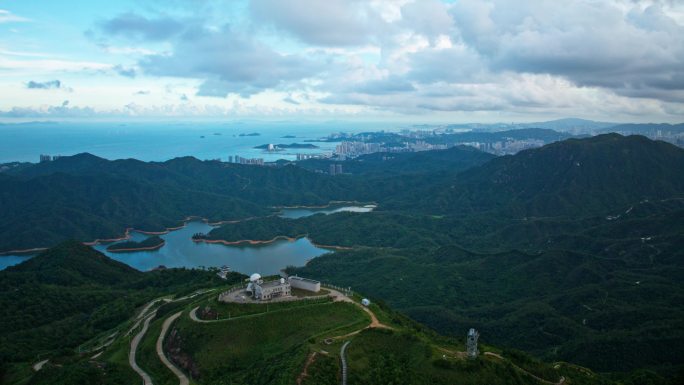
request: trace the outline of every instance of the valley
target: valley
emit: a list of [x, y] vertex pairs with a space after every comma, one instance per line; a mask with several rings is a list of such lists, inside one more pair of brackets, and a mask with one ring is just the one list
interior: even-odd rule
[[[156, 232], [179, 228], [159, 235], [166, 243], [157, 250], [110, 254], [103, 243], [93, 248], [144, 272], [164, 264], [167, 270], [151, 271], [114, 289], [117, 295], [96, 297], [118, 304], [108, 321], [78, 332], [82, 339], [106, 336], [133, 313], [130, 305], [140, 306], [164, 293], [183, 298], [190, 287], [214, 289], [220, 286], [198, 285], [200, 277], [215, 282], [216, 268], [225, 265], [240, 273], [295, 274], [354, 289], [370, 298], [379, 321], [393, 330], [369, 330], [351, 334], [347, 352], [349, 382], [370, 383], [395, 376], [446, 384], [458, 377], [461, 383], [536, 383], [540, 381], [515, 368], [523, 368], [547, 383], [566, 377], [574, 383], [625, 383], [645, 376], [662, 385], [680, 373], [684, 331], [678, 321], [682, 319], [684, 226], [684, 151], [670, 144], [612, 134], [582, 139], [570, 139], [500, 158], [468, 149], [455, 148], [419, 153], [419, 157], [380, 158], [343, 166], [356, 172], [334, 176], [308, 171], [309, 163], [262, 167], [180, 158], [166, 162], [108, 161], [85, 154], [1, 173], [3, 194], [13, 198], [0, 206], [7, 219], [0, 241], [2, 249], [42, 247], [74, 237], [82, 242], [119, 237], [126, 227]], [[299, 383], [338, 383], [339, 355], [343, 342], [328, 350], [317, 339], [286, 327], [282, 332], [299, 337], [281, 348], [268, 345], [283, 338], [275, 334], [259, 357], [274, 371], [255, 369], [241, 350], [225, 352], [235, 367], [214, 361], [223, 354], [214, 340], [243, 338], [237, 335], [213, 336], [221, 327], [194, 323], [189, 316], [197, 306], [217, 306], [214, 293], [188, 300], [154, 305], [136, 325], [136, 336], [143, 327], [135, 362], [156, 384], [178, 381], [154, 352], [164, 321], [181, 311], [169, 327], [168, 335], [179, 335], [176, 348], [196, 360], [207, 383], [219, 383], [228, 372], [237, 383], [286, 383], [300, 377], [304, 363], [310, 361]], [[476, 364], [460, 360], [464, 333], [472, 326], [480, 331], [488, 348]], [[118, 362], [140, 378], [127, 363], [130, 344], [114, 341], [101, 356], [107, 362]], [[42, 326], [27, 326], [2, 335], [11, 348], [42, 334]], [[45, 259], [38, 256], [0, 273], [6, 287], [25, 281], [18, 272]], [[37, 362], [9, 349], [3, 357], [8, 375]], [[25, 303], [10, 291], [5, 296], [7, 317]], [[127, 189], [93, 188], [102, 180], [126, 180]], [[395, 345], [406, 350], [384, 359], [370, 358], [385, 347]], [[21, 190], [41, 184], [32, 203], [21, 201]], [[32, 216], [55, 199], [62, 203], [58, 211], [49, 210], [37, 221]], [[234, 325], [251, 320], [265, 327], [272, 321], [267, 314], [255, 314]], [[42, 343], [41, 354], [59, 357], [50, 347], [58, 344]], [[131, 241], [143, 242], [149, 235], [130, 230]], [[443, 349], [453, 352], [455, 361], [439, 362]], [[207, 222], [178, 222], [189, 215], [207, 218]], [[79, 288], [53, 290], [45, 285], [46, 292], [78, 293]], [[103, 312], [93, 301], [84, 315]], [[330, 327], [357, 321], [339, 316], [342, 324], [319, 322]], [[64, 330], [59, 341], [79, 340]], [[180, 370], [192, 381], [191, 367]], [[175, 281], [183, 275], [196, 277], [189, 281]], [[427, 168], [411, 166], [415, 162], [426, 162]], [[577, 373], [593, 373], [590, 381]], [[327, 335], [348, 335], [357, 329]], [[156, 282], [152, 287], [141, 282], [151, 279]], [[384, 370], [375, 378], [372, 368]], [[419, 343], [403, 334], [417, 335]], [[67, 310], [55, 304], [55, 313]], [[313, 333], [329, 333], [325, 327]], [[65, 212], [71, 220], [64, 225]]]

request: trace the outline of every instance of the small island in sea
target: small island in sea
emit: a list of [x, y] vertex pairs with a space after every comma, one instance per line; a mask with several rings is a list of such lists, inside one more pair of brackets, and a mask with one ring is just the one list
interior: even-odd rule
[[107, 247], [107, 251], [112, 252], [124, 252], [147, 251], [156, 250], [164, 246], [165, 242], [161, 237], [155, 235], [148, 238], [144, 240], [139, 242], [135, 241], [129, 241], [113, 244]]
[[289, 139], [293, 139], [297, 137], [293, 135], [285, 135], [280, 138]]
[[265, 144], [253, 147], [256, 149], [269, 150], [269, 151], [289, 149], [318, 149], [319, 147], [315, 145], [307, 143], [292, 143], [290, 144]]
[[255, 136], [259, 136], [262, 134], [258, 133], [254, 132], [255, 133], [241, 133], [237, 136], [244, 137]]

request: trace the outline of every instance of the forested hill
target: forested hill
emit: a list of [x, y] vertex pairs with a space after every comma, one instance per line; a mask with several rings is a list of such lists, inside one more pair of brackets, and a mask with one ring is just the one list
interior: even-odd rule
[[650, 140], [641, 136], [624, 137], [617, 134], [607, 134], [585, 139], [572, 139], [547, 145], [538, 149], [527, 150], [514, 155], [497, 158], [420, 190], [408, 192], [396, 199], [398, 208], [402, 205], [415, 206], [436, 214], [453, 213], [480, 213], [487, 212], [520, 217], [572, 215], [599, 215], [645, 200], [657, 200], [684, 196], [684, 150], [668, 143]]
[[401, 153], [375, 153], [359, 156], [358, 158], [342, 161], [338, 161], [318, 159], [310, 159], [296, 163], [301, 167], [310, 170], [328, 172], [330, 164], [341, 164], [344, 173], [350, 173], [356, 175], [375, 176], [427, 174], [426, 173], [449, 171], [449, 172], [462, 171], [480, 165], [494, 158], [494, 155], [480, 151], [472, 147], [459, 146], [441, 150]]
[[[375, 155], [369, 163], [376, 172], [330, 176], [291, 165], [276, 167], [245, 166], [185, 157], [166, 162], [108, 161], [85, 154], [38, 165], [24, 165], [0, 176], [0, 250], [53, 245], [66, 238], [83, 240], [121, 235], [127, 226], [153, 230], [178, 224], [180, 219], [193, 214], [215, 220], [255, 217], [211, 231], [209, 237], [219, 239], [270, 239], [278, 235], [309, 235], [314, 242], [351, 248], [316, 258], [298, 271], [302, 275], [355, 288], [383, 300], [417, 320], [448, 334], [474, 325], [497, 345], [521, 348], [552, 361], [570, 361], [608, 372], [648, 368], [672, 377], [682, 366], [684, 331], [682, 324], [684, 215], [684, 149], [638, 136], [607, 135], [583, 139], [571, 139], [509, 156], [484, 160], [485, 155], [465, 149], [390, 157], [396, 154]], [[371, 213], [320, 215], [295, 220], [274, 218], [271, 206], [325, 204], [332, 200], [376, 201], [379, 207]], [[7, 289], [4, 297], [21, 305], [13, 310], [31, 314], [27, 322], [42, 317], [12, 285], [30, 294], [27, 298], [60, 299], [50, 287], [23, 280], [20, 266], [0, 274]], [[30, 332], [10, 331], [0, 345], [18, 355], [36, 334], [43, 338], [55, 330], [72, 340], [62, 324]], [[106, 321], [121, 304], [97, 310]], [[54, 269], [45, 258], [46, 274]], [[78, 290], [61, 305], [82, 294]], [[114, 265], [113, 277], [123, 276]], [[426, 164], [423, 172], [413, 162]], [[469, 169], [460, 167], [476, 159]]]
[[[213, 272], [176, 269], [143, 273], [109, 258], [87, 246], [75, 241], [66, 241], [29, 260], [0, 272], [0, 383], [3, 383], [5, 372], [12, 363], [35, 359], [38, 354], [52, 352], [61, 349], [66, 352], [75, 351], [76, 346], [98, 334], [115, 326], [131, 316], [136, 308], [153, 298], [163, 295], [191, 290], [222, 282]], [[240, 274], [232, 274], [230, 278], [241, 279]]]
[[238, 219], [271, 214], [270, 206], [306, 204], [313, 205], [325, 204], [332, 200], [347, 200], [354, 186], [337, 178], [319, 175], [291, 166], [276, 168], [246, 166], [210, 161], [202, 161], [189, 157], [176, 159], [162, 163], [149, 163], [132, 160], [109, 161], [87, 154], [81, 154], [23, 168], [11, 175], [0, 174], [3, 179], [0, 185], [0, 214], [4, 220], [0, 224], [0, 251], [50, 246], [65, 239], [72, 238], [84, 241], [120, 237], [128, 227], [151, 231], [158, 231], [177, 226], [188, 216], [201, 216], [213, 221]]
[[[163, 162], [146, 162], [130, 159], [110, 161], [88, 154], [60, 158], [55, 161], [23, 166], [0, 174], [0, 214], [4, 220], [0, 224], [0, 251], [50, 246], [69, 238], [87, 241], [120, 237], [128, 227], [151, 231], [158, 231], [177, 226], [188, 216], [205, 217], [212, 221], [241, 219], [272, 214], [271, 206], [322, 205], [334, 201], [376, 201], [383, 200], [399, 191], [415, 188], [435, 180], [431, 173], [463, 169], [490, 159], [490, 155], [469, 148], [458, 148], [440, 152], [400, 156], [396, 161], [375, 163], [376, 169], [386, 166], [399, 172], [392, 179], [382, 176], [378, 178], [344, 175], [333, 176], [312, 172], [293, 165], [274, 167], [251, 166], [211, 161], [201, 161], [192, 157], [182, 157]], [[404, 172], [416, 172], [425, 166], [420, 178], [403, 178]]]
[[[217, 302], [217, 294], [244, 281], [245, 276], [230, 272], [223, 281], [213, 271], [172, 269], [141, 273], [110, 259], [78, 242], [70, 241], [61, 244], [0, 274], [0, 384], [101, 385], [137, 384], [141, 382], [140, 375], [133, 370], [133, 362], [157, 384], [177, 384], [179, 379], [163, 366], [155, 349], [164, 322], [172, 317], [178, 318], [165, 336], [164, 355], [197, 384], [339, 384], [341, 368], [339, 354], [342, 344], [350, 345], [346, 356], [350, 381], [356, 384], [455, 384], [529, 385], [569, 379], [576, 385], [614, 385], [614, 381], [573, 364], [542, 362], [516, 350], [498, 348], [480, 339], [478, 359], [465, 360], [464, 328], [458, 338], [445, 337], [393, 311], [379, 301], [365, 308], [359, 303], [363, 297], [357, 294], [339, 301], [318, 297], [303, 301], [272, 302], [267, 305]], [[195, 309], [213, 310], [217, 320], [198, 322], [206, 317]], [[136, 354], [128, 361], [132, 346]]]

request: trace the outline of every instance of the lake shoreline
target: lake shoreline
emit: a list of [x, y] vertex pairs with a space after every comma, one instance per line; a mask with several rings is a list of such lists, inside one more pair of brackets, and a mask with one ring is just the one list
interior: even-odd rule
[[[96, 239], [92, 241], [87, 241], [81, 242], [87, 246], [93, 246], [128, 240], [131, 238], [130, 232], [136, 232], [147, 235], [165, 235], [172, 231], [178, 230], [186, 227], [188, 222], [197, 221], [201, 221], [212, 227], [216, 227], [225, 224], [232, 224], [272, 216], [277, 216], [281, 214], [282, 210], [291, 209], [323, 209], [341, 205], [375, 206], [377, 208], [377, 202], [339, 201], [330, 201], [327, 205], [311, 206], [302, 205], [292, 206], [272, 206], [270, 209], [281, 210], [272, 214], [265, 216], [255, 216], [246, 218], [229, 220], [222, 220], [210, 222], [208, 218], [197, 216], [189, 216], [181, 220], [182, 226], [166, 227], [163, 231], [150, 231], [137, 229], [133, 227], [126, 228], [123, 236], [112, 238]], [[35, 255], [50, 248], [48, 247], [38, 247], [36, 248], [20, 249], [4, 251], [0, 251], [0, 257], [14, 255]], [[267, 244], [276, 241], [277, 237], [272, 240], [267, 241], [251, 240], [241, 240], [236, 243], [224, 243], [227, 245], [243, 243], [258, 242], [254, 244]], [[321, 248], [330, 249], [349, 249], [342, 246], [332, 246], [320, 245]], [[220, 240], [224, 242], [230, 241]]]
[[243, 240], [231, 241], [220, 239], [192, 239], [192, 241], [197, 243], [220, 244], [228, 246], [238, 246], [242, 244], [253, 245], [266, 245], [271, 244], [280, 240], [285, 240], [289, 242], [293, 242], [303, 238], [306, 238], [316, 247], [324, 249], [341, 250], [351, 250], [352, 247], [329, 245], [321, 245], [308, 238], [308, 234], [303, 234], [292, 237], [281, 235], [275, 237], [269, 240], [251, 240], [245, 239]]
[[124, 253], [142, 251], [152, 251], [157, 250], [165, 246], [166, 243], [163, 239], [162, 242], [158, 244], [153, 246], [143, 247], [132, 248], [114, 249], [107, 249], [108, 252], [115, 253]]
[[[85, 241], [81, 243], [87, 246], [93, 246], [128, 240], [131, 238], [130, 232], [136, 232], [147, 235], [165, 235], [172, 231], [179, 230], [186, 227], [188, 222], [197, 221], [202, 221], [214, 227], [223, 223], [235, 223], [253, 218], [255, 217], [231, 221], [226, 221], [214, 222], [218, 225], [211, 224], [207, 218], [196, 216], [189, 216], [182, 220], [183, 225], [174, 227], [165, 227], [165, 230], [159, 231], [149, 231], [141, 230], [131, 227], [126, 228], [123, 236], [115, 238], [96, 239], [92, 241]], [[49, 249], [49, 247], [42, 247], [38, 248], [23, 249], [4, 251], [0, 252], [0, 257], [11, 255], [20, 255], [24, 254], [29, 255], [38, 253]]]
[[378, 207], [377, 202], [369, 202], [347, 201], [330, 201], [327, 205], [311, 206], [302, 205], [292, 206], [271, 206], [272, 209], [280, 210], [285, 209], [322, 209], [329, 208], [333, 206], [338, 206], [338, 205], [342, 206], [347, 205], [356, 205], [365, 207], [366, 206], [373, 206]]

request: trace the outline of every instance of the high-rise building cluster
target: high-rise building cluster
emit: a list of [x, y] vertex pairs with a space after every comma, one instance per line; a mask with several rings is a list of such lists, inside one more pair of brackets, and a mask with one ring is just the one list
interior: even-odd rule
[[431, 144], [420, 140], [413, 143], [407, 143], [407, 147], [414, 152], [422, 151], [437, 150], [443, 150], [448, 148], [447, 144]]
[[62, 157], [61, 155], [55, 155], [53, 156], [49, 155], [41, 154], [39, 160], [40, 158], [40, 163], [48, 162], [56, 160]]
[[245, 158], [238, 155], [234, 156], [229, 156], [228, 159], [228, 163], [234, 163], [246, 165], [255, 165], [264, 166], [264, 159], [262, 158]]
[[343, 171], [342, 164], [330, 164], [329, 167], [329, 174], [332, 175], [336, 175], [343, 174]]
[[473, 147], [485, 152], [487, 152], [498, 155], [503, 155], [514, 154], [522, 150], [540, 147], [546, 143], [542, 140], [536, 139], [532, 139], [516, 140], [510, 139], [505, 141], [485, 142], [460, 142], [455, 144]]
[[335, 154], [341, 157], [356, 157], [360, 155], [368, 154], [382, 151], [382, 146], [378, 143], [352, 142], [344, 141], [337, 145], [335, 149]]
[[328, 158], [332, 155], [329, 153], [309, 154], [305, 154], [299, 153], [297, 154], [296, 155], [296, 160], [298, 161], [310, 159], [323, 159]]

